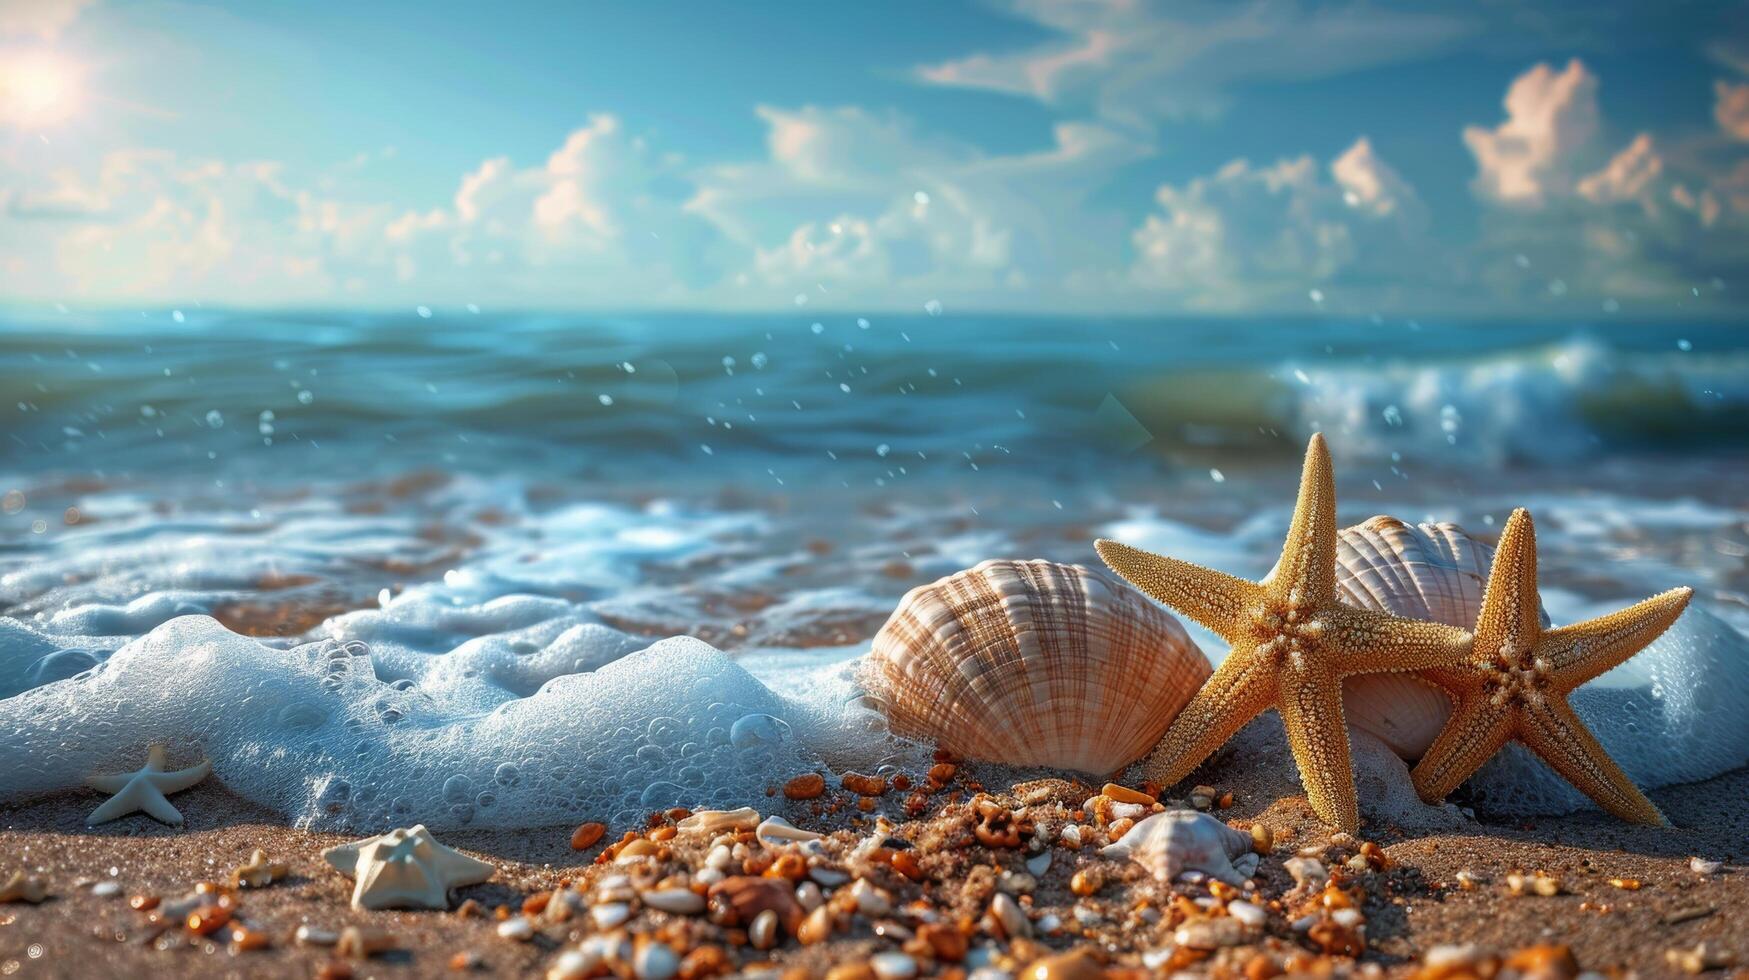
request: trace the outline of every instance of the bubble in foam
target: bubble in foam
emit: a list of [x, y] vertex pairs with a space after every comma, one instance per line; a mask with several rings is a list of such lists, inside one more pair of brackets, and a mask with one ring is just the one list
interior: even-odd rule
[[[76, 787], [89, 772], [121, 766], [152, 741], [201, 750], [213, 761], [215, 778], [234, 793], [284, 814], [299, 826], [365, 828], [416, 819], [433, 826], [523, 827], [574, 823], [582, 815], [632, 819], [656, 806], [761, 805], [774, 772], [796, 772], [818, 763], [809, 744], [821, 725], [806, 709], [779, 697], [721, 652], [693, 638], [666, 639], [588, 672], [556, 675], [525, 697], [500, 691], [493, 709], [483, 713], [445, 688], [466, 683], [452, 674], [432, 672], [410, 687], [380, 676], [375, 653], [356, 643], [321, 642], [280, 650], [230, 632], [207, 616], [174, 619], [125, 646], [85, 676], [57, 681], [0, 703], [0, 799], [15, 800]], [[708, 752], [709, 734], [730, 712], [760, 734], [759, 759]], [[385, 700], [404, 716], [391, 723], [377, 707]]]

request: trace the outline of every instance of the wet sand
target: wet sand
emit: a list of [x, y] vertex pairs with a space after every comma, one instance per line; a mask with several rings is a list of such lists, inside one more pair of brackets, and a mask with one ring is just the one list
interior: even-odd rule
[[[519, 909], [528, 896], [624, 869], [590, 860], [628, 828], [612, 828], [600, 843], [579, 854], [570, 847], [571, 828], [441, 832], [439, 839], [496, 863], [499, 873], [486, 884], [459, 889], [455, 904], [474, 899], [487, 914], [470, 918], [434, 911], [356, 912], [347, 906], [351, 882], [324, 863], [318, 852], [351, 836], [299, 831], [209, 782], [173, 798], [188, 822], [179, 830], [136, 815], [90, 830], [83, 823], [100, 794], [67, 794], [0, 811], [0, 879], [20, 868], [45, 880], [53, 897], [40, 905], [0, 904], [0, 974], [30, 977], [211, 974], [265, 976], [355, 975], [418, 976], [448, 971], [456, 954], [470, 956], [480, 972], [538, 974], [589, 931], [583, 916], [518, 942], [497, 935], [496, 906]], [[1266, 935], [1247, 945], [1191, 959], [1189, 970], [1217, 972], [1261, 955], [1320, 972], [1415, 975], [1430, 948], [1467, 943], [1500, 954], [1540, 944], [1567, 945], [1581, 968], [1609, 975], [1669, 976], [1678, 971], [1666, 955], [1704, 942], [1743, 965], [1749, 958], [1749, 769], [1651, 794], [1675, 827], [1633, 828], [1596, 812], [1522, 822], [1471, 821], [1455, 829], [1413, 830], [1370, 821], [1359, 836], [1382, 847], [1383, 865], [1348, 877], [1363, 894], [1366, 949], [1358, 959], [1326, 955], [1290, 925], [1301, 895], [1283, 862], [1297, 854], [1318, 854], [1333, 870], [1352, 857], [1359, 842], [1338, 843], [1292, 790], [1292, 769], [1254, 756], [1270, 742], [1266, 719], [1191, 779], [1234, 796], [1216, 815], [1237, 827], [1268, 825], [1276, 841], [1256, 874], [1254, 900], [1273, 907]], [[1137, 922], [1139, 908], [1170, 909], [1176, 895], [1208, 896], [1207, 885], [1158, 886], [1135, 864], [1101, 858], [1091, 846], [1071, 851], [1059, 842], [1031, 897], [1031, 916], [1059, 915], [1067, 929], [1011, 946], [1019, 958], [1088, 946], [1109, 948], [1111, 969], [1139, 968], [1139, 954], [1170, 942], [1171, 926]], [[1024, 851], [941, 845], [965, 837], [967, 802], [980, 787], [1017, 809], [1030, 784], [993, 768], [962, 765], [958, 777], [907, 819], [905, 791], [888, 791], [874, 806], [893, 821], [886, 834], [914, 842], [927, 876], [916, 884], [888, 875], [897, 902], [915, 898], [966, 928], [974, 945], [993, 941], [973, 919], [982, 902], [973, 868], [1021, 870]], [[291, 866], [288, 879], [240, 894], [239, 917], [272, 941], [269, 949], [239, 953], [177, 927], [154, 927], [127, 903], [129, 895], [181, 896], [201, 881], [222, 881], [258, 847]], [[823, 976], [833, 963], [862, 963], [871, 952], [900, 948], [858, 917], [848, 931], [806, 948], [788, 938], [769, 954], [728, 942], [729, 963], [744, 971], [769, 963], [800, 976]], [[862, 825], [850, 842], [866, 833], [873, 820], [835, 785], [819, 800], [797, 804], [776, 793], [766, 809], [823, 832]], [[339, 961], [330, 947], [296, 945], [291, 936], [300, 925], [336, 932], [350, 925], [383, 930], [397, 948], [366, 960]], [[1560, 882], [1557, 895], [1511, 894], [1508, 877], [1542, 872]], [[1107, 883], [1095, 898], [1079, 899], [1069, 891], [1072, 870], [1097, 867]], [[1107, 911], [1106, 923], [1081, 930], [1071, 910], [1078, 901]], [[703, 850], [683, 835], [671, 843], [679, 867]], [[1722, 872], [1705, 876], [1690, 868], [1690, 856], [1725, 862]], [[675, 928], [634, 917], [627, 928], [676, 936]], [[1096, 793], [1097, 786], [1055, 784], [1060, 800]], [[109, 879], [122, 887], [112, 898], [94, 894], [91, 885]], [[700, 920], [688, 935], [702, 944], [707, 927]]]

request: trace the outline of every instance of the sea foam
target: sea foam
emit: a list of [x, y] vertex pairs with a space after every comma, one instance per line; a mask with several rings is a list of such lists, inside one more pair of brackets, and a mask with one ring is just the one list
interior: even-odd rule
[[[478, 691], [464, 698], [446, 690], [472, 670], [489, 674], [501, 660], [497, 644], [487, 644], [420, 677], [381, 677], [365, 644], [331, 640], [280, 650], [230, 632], [206, 616], [188, 616], [162, 624], [88, 672], [0, 701], [0, 785], [10, 801], [77, 787], [89, 773], [134, 767], [149, 742], [203, 752], [212, 760], [214, 777], [240, 796], [278, 811], [298, 826], [367, 828], [418, 820], [432, 826], [521, 827], [601, 819], [628, 826], [652, 810], [676, 805], [730, 807], [760, 804], [773, 780], [815, 762], [809, 742], [826, 737], [824, 715], [785, 701], [722, 653], [695, 639], [679, 636], [614, 658], [633, 643], [605, 627], [563, 629], [540, 648], [557, 673], [523, 698], [506, 693], [489, 709]], [[511, 688], [534, 683], [542, 671], [510, 673]], [[578, 659], [601, 666], [582, 673], [567, 672]]]

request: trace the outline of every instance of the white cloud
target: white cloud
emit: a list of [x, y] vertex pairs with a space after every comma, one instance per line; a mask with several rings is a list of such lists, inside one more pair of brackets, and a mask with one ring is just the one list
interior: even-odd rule
[[1715, 100], [1714, 115], [1720, 128], [1735, 139], [1749, 141], [1749, 83], [1733, 84], [1718, 80], [1715, 84]]
[[[1749, 156], [1718, 138], [1677, 142], [1672, 152], [1649, 133], [1638, 133], [1623, 147], [1610, 154], [1597, 101], [1598, 80], [1576, 59], [1560, 72], [1538, 64], [1514, 81], [1507, 95], [1508, 120], [1495, 129], [1467, 128], [1464, 136], [1478, 163], [1478, 176], [1472, 186], [1485, 205], [1481, 237], [1475, 247], [1481, 276], [1502, 303], [1569, 294], [1587, 303], [1633, 299], [1648, 302], [1686, 301], [1697, 287], [1716, 277], [1734, 277], [1749, 254]], [[1714, 111], [1722, 128], [1730, 132], [1739, 96], [1749, 110], [1749, 85], [1743, 94], [1720, 82]]]
[[29, 37], [52, 41], [78, 17], [81, 11], [92, 4], [94, 0], [5, 0], [0, 6], [0, 37]]
[[1092, 107], [1104, 118], [1143, 126], [1165, 119], [1219, 112], [1227, 106], [1232, 88], [1246, 83], [1311, 80], [1408, 60], [1445, 48], [1479, 29], [1469, 18], [1414, 10], [1398, 12], [1369, 3], [1307, 4], [1269, 0], [1246, 2], [1148, 2], [1144, 0], [1005, 0], [1000, 5], [1013, 15], [1053, 31], [1058, 39], [1013, 53], [978, 53], [918, 69], [917, 77], [931, 84], [986, 89], [1030, 97], [1055, 105]]
[[1140, 157], [1145, 148], [1102, 126], [1080, 123], [1058, 125], [1051, 147], [1032, 153], [992, 156], [966, 144], [923, 136], [903, 120], [848, 108], [762, 109], [758, 113], [768, 126], [769, 159], [762, 163], [715, 167], [699, 175], [699, 192], [691, 206], [756, 256], [743, 284], [764, 296], [824, 290], [839, 302], [921, 303], [926, 299], [1012, 305], [1039, 290], [1056, 295], [1079, 269], [1111, 267], [1122, 260], [1122, 216], [1089, 206], [1086, 198], [1105, 184], [1116, 169]]
[[1594, 164], [1600, 121], [1597, 99], [1598, 80], [1575, 58], [1559, 73], [1542, 63], [1516, 78], [1504, 99], [1508, 119], [1492, 130], [1470, 125], [1462, 136], [1477, 161], [1479, 173], [1471, 186], [1482, 198], [1510, 206], [1533, 208], [1571, 191], [1583, 170]]
[[1328, 176], [1310, 155], [1258, 167], [1244, 160], [1231, 161], [1213, 174], [1178, 185], [1162, 185], [1156, 193], [1158, 208], [1131, 235], [1137, 253], [1130, 278], [1139, 288], [1175, 294], [1196, 308], [1241, 309], [1278, 305], [1294, 296], [1303, 300], [1311, 289], [1341, 282], [1367, 283], [1386, 271], [1405, 271], [1408, 254], [1418, 249], [1426, 212], [1412, 187], [1378, 157], [1364, 137], [1331, 163]]

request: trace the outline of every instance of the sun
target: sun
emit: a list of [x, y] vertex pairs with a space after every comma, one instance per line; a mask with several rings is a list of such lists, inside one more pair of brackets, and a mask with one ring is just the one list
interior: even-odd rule
[[50, 126], [67, 121], [77, 113], [82, 101], [80, 66], [49, 52], [34, 52], [0, 59], [0, 122], [29, 127]]

